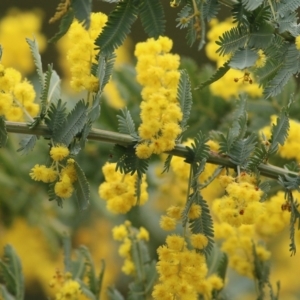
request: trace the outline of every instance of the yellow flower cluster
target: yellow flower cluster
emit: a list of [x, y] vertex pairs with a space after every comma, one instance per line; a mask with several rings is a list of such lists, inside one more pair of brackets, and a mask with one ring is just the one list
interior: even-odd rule
[[[255, 83], [251, 77], [249, 79], [250, 74], [246, 71], [242, 71], [238, 70], [230, 69], [222, 78], [210, 85], [210, 89], [213, 94], [221, 97], [227, 100], [237, 97], [239, 93], [244, 92], [248, 93], [251, 97], [258, 97], [262, 96], [263, 89], [256, 83]], [[234, 25], [231, 19], [227, 19], [221, 22], [219, 22], [215, 19], [211, 21], [211, 25], [210, 29], [207, 34], [208, 42], [205, 48], [206, 54], [209, 59], [216, 62], [217, 68], [221, 67], [230, 57], [229, 55], [221, 56], [216, 52], [219, 47], [216, 42], [219, 38], [224, 32], [229, 30], [234, 27]], [[256, 67], [262, 67], [265, 62], [265, 54], [260, 50], [258, 53], [259, 57], [256, 63]]]
[[4, 50], [2, 58], [2, 64], [7, 67], [11, 67], [16, 68], [25, 75], [34, 71], [34, 65], [28, 44], [26, 42], [25, 38], [29, 38], [31, 39], [35, 38], [38, 43], [40, 52], [44, 51], [47, 45], [46, 38], [40, 32], [42, 24], [41, 11], [34, 11], [22, 12], [16, 9], [11, 9], [6, 16], [1, 19], [0, 26], [0, 43]]
[[137, 81], [143, 86], [142, 95], [143, 101], [140, 106], [141, 110], [140, 114], [142, 122], [138, 129], [140, 137], [144, 141], [138, 145], [136, 149], [136, 153], [138, 157], [144, 159], [150, 157], [152, 153], [157, 154], [173, 149], [175, 145], [175, 141], [181, 130], [179, 123], [182, 118], [182, 113], [177, 98], [177, 90], [180, 74], [178, 70], [179, 64], [179, 56], [169, 53], [172, 47], [172, 42], [169, 38], [160, 36], [156, 41], [152, 37], [145, 42], [136, 44], [135, 55], [137, 58]]
[[216, 199], [213, 203], [213, 211], [218, 218], [222, 222], [226, 222], [233, 226], [238, 227], [243, 224], [254, 224], [258, 216], [263, 213], [264, 205], [263, 203], [259, 202], [261, 198], [263, 193], [255, 184], [255, 179], [244, 173], [236, 179], [230, 176], [224, 175], [219, 178], [222, 185], [226, 187], [226, 194], [222, 198]]
[[[125, 175], [118, 171], [116, 171], [116, 163], [108, 163], [103, 166], [102, 170], [106, 181], [102, 183], [99, 187], [99, 195], [103, 200], [107, 201], [107, 209], [114, 213], [119, 213], [123, 214], [126, 213], [136, 204], [135, 185], [137, 178], [137, 174], [132, 175], [128, 174]], [[147, 185], [145, 175], [142, 180], [141, 187], [140, 204], [143, 205], [148, 200]]]
[[215, 228], [215, 239], [224, 239], [221, 248], [229, 257], [229, 266], [236, 270], [240, 274], [249, 278], [254, 278], [254, 266], [253, 245], [254, 243], [258, 257], [261, 261], [265, 261], [269, 259], [271, 254], [262, 245], [255, 241], [255, 225], [242, 225], [238, 228], [233, 227], [227, 223], [215, 223], [214, 230]]
[[76, 20], [73, 22], [67, 34], [71, 45], [67, 54], [67, 60], [69, 61], [71, 68], [71, 80], [70, 84], [72, 88], [76, 91], [81, 91], [86, 89], [91, 92], [96, 92], [99, 88], [99, 80], [95, 76], [91, 75], [91, 68], [93, 63], [96, 63], [95, 58], [98, 52], [95, 48], [94, 42], [95, 40], [101, 32], [107, 20], [107, 16], [101, 13], [91, 13], [91, 20], [90, 27], [87, 31], [83, 25]]
[[166, 245], [161, 246], [157, 249], [159, 260], [156, 267], [159, 275], [159, 282], [154, 287], [152, 294], [154, 299], [165, 300], [170, 300], [174, 299], [181, 300], [191, 300], [198, 299], [198, 294], [203, 295], [204, 299], [212, 299], [212, 290], [219, 290], [223, 288], [223, 283], [221, 279], [215, 275], [206, 278], [207, 272], [207, 266], [205, 262], [205, 257], [201, 254], [187, 248], [184, 238], [177, 235], [169, 235], [166, 240]]
[[82, 294], [81, 288], [79, 283], [76, 281], [72, 279], [72, 275], [69, 273], [62, 274], [58, 269], [49, 284], [52, 288], [56, 287], [58, 290], [57, 294], [56, 292], [55, 300], [79, 300]]
[[[277, 234], [283, 230], [289, 225], [290, 219], [290, 214], [289, 207], [286, 203], [284, 196], [284, 192], [280, 191], [275, 195], [268, 199], [264, 204], [264, 211], [256, 220], [255, 224], [255, 228], [257, 233], [264, 237], [271, 237]], [[300, 193], [294, 190], [293, 194], [296, 199], [300, 199]]]
[[[299, 163], [300, 161], [300, 146], [299, 142], [300, 138], [300, 124], [297, 120], [289, 119], [289, 121], [290, 127], [288, 132], [288, 136], [283, 146], [279, 145], [278, 153], [281, 157], [289, 159], [296, 159]], [[277, 116], [273, 115], [274, 116], [271, 116], [271, 126], [269, 126], [264, 127], [261, 131], [266, 137], [268, 139], [272, 138], [271, 137], [271, 128], [272, 124], [276, 123]]]
[[36, 95], [33, 87], [31, 83], [25, 79], [23, 81], [21, 73], [16, 70], [12, 68], [6, 68], [0, 63], [0, 85], [1, 89], [0, 94], [0, 116], [5, 116], [7, 120], [12, 121], [24, 121], [26, 117], [27, 121], [31, 121], [33, 117], [37, 115], [39, 111], [39, 105], [34, 102]]
[[135, 272], [135, 266], [131, 254], [132, 247], [132, 243], [136, 243], [139, 240], [149, 241], [149, 233], [144, 227], [140, 227], [139, 231], [132, 227], [130, 221], [125, 221], [124, 224], [119, 225], [114, 227], [112, 231], [113, 233], [113, 238], [118, 241], [122, 241], [118, 251], [119, 255], [125, 259], [122, 268], [123, 272], [128, 275], [133, 275]]
[[56, 181], [54, 187], [54, 191], [57, 196], [63, 198], [70, 198], [74, 190], [73, 183], [77, 180], [77, 176], [76, 171], [74, 164], [74, 159], [68, 158], [65, 164], [60, 163], [69, 156], [69, 150], [66, 146], [62, 145], [56, 145], [51, 148], [50, 152], [50, 156], [53, 160], [50, 167], [43, 165], [36, 164], [31, 170], [30, 174], [29, 174], [32, 179], [36, 181], [41, 181], [45, 183], [51, 183]]

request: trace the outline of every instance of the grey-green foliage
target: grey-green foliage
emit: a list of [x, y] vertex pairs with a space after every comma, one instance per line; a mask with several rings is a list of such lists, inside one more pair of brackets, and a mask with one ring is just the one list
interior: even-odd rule
[[24, 300], [24, 279], [20, 260], [12, 246], [8, 244], [4, 248], [4, 254], [3, 259], [0, 259], [0, 272], [2, 279], [6, 287], [0, 286], [0, 295], [4, 296], [4, 300], [12, 300], [10, 299], [19, 300]]
[[120, 133], [127, 134], [131, 136], [135, 139], [138, 140], [139, 138], [135, 128], [135, 124], [133, 120], [129, 110], [127, 108], [123, 108], [122, 110], [121, 108], [121, 115], [117, 115], [118, 123], [118, 130]]
[[89, 184], [86, 178], [85, 174], [77, 162], [75, 160], [74, 164], [76, 172], [76, 175], [77, 179], [74, 184], [76, 198], [78, 203], [78, 205], [82, 210], [87, 208], [89, 204], [90, 190]]
[[34, 135], [30, 135], [25, 137], [20, 141], [20, 147], [17, 151], [24, 155], [24, 154], [28, 154], [31, 150], [32, 151], [35, 145], [38, 138]]
[[87, 119], [87, 104], [82, 100], [78, 101], [73, 109], [67, 116], [60, 126], [55, 127], [53, 131], [53, 133], [52, 138], [55, 143], [61, 143], [67, 146], [70, 144], [73, 139], [84, 127], [86, 123]]

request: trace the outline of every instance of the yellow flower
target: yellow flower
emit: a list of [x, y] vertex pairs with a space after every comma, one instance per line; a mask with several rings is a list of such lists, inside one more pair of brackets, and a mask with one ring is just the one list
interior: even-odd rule
[[67, 157], [69, 154], [69, 150], [66, 146], [62, 145], [56, 145], [58, 146], [53, 146], [50, 151], [50, 155], [53, 160], [56, 161], [60, 161]]
[[74, 188], [72, 184], [70, 179], [67, 174], [64, 174], [61, 179], [61, 180], [56, 183], [54, 189], [56, 195], [62, 198], [70, 198], [74, 190]]
[[139, 232], [137, 235], [137, 239], [142, 240], [149, 241], [149, 233], [144, 227], [140, 227]]
[[258, 58], [255, 64], [255, 65], [256, 68], [260, 68], [264, 66], [266, 62], [266, 56], [263, 51], [263, 50], [260, 49], [258, 52]]
[[31, 170], [31, 173], [29, 173], [30, 176], [33, 180], [38, 181], [42, 181], [42, 178], [44, 178], [45, 174], [47, 171], [46, 172], [47, 167], [44, 165], [40, 165], [36, 164]]
[[173, 230], [176, 228], [176, 219], [173, 218], [168, 216], [161, 216], [160, 223], [160, 227], [164, 230], [168, 231]]
[[77, 281], [71, 280], [67, 280], [63, 285], [59, 292], [56, 295], [56, 296], [55, 300], [79, 300], [79, 298], [82, 292], [80, 286], [80, 285]]
[[198, 234], [192, 234], [190, 238], [192, 246], [197, 249], [202, 249], [206, 247], [208, 243], [208, 238], [204, 235], [200, 233]]
[[128, 236], [128, 232], [126, 226], [122, 224], [123, 225], [115, 226], [112, 231], [113, 232], [113, 236], [114, 240], [121, 241]]
[[200, 205], [193, 203], [188, 213], [188, 217], [191, 219], [195, 219], [199, 217], [200, 217], [201, 213], [201, 209]]

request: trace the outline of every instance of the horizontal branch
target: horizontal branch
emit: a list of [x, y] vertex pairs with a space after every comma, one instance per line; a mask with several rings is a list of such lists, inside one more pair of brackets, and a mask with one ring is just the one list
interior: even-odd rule
[[[104, 130], [93, 128], [90, 132], [88, 136], [88, 140], [92, 140], [127, 146], [135, 142], [135, 140], [129, 135], [119, 133], [111, 131]], [[51, 134], [50, 130], [44, 125], [38, 125], [37, 127], [30, 129], [26, 123], [14, 122], [6, 121], [6, 126], [7, 132], [13, 133], [26, 134], [41, 136], [46, 136]], [[298, 175], [297, 173], [289, 171], [285, 169], [277, 167], [273, 165], [265, 164], [261, 164], [258, 168], [260, 174], [269, 178], [278, 179], [278, 176], [288, 174]], [[229, 160], [229, 158], [221, 156], [213, 152], [212, 151], [206, 162], [230, 168], [236, 169], [237, 166]], [[179, 144], [175, 146], [173, 150], [165, 152], [172, 155], [181, 157], [186, 158], [188, 155], [188, 151], [184, 145]]]

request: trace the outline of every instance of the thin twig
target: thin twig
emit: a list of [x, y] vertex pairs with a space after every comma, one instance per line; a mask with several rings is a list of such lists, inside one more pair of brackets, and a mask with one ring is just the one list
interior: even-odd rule
[[[129, 135], [119, 133], [111, 131], [104, 130], [93, 128], [86, 139], [91, 140], [126, 146], [133, 144], [135, 141], [135, 139]], [[41, 136], [51, 136], [51, 133], [47, 126], [41, 124], [31, 129], [27, 125], [26, 123], [6, 121], [6, 128], [7, 132], [14, 133], [34, 135]], [[298, 174], [282, 168], [273, 165], [267, 164], [260, 164], [258, 168], [261, 175], [274, 179], [278, 179], [278, 175], [294, 175], [298, 176]], [[207, 160], [208, 163], [224, 166], [224, 167], [236, 169], [238, 166], [231, 162], [228, 157], [223, 156], [211, 151], [209, 156]], [[184, 145], [178, 144], [172, 150], [165, 153], [185, 158], [188, 157], [188, 151]]]

